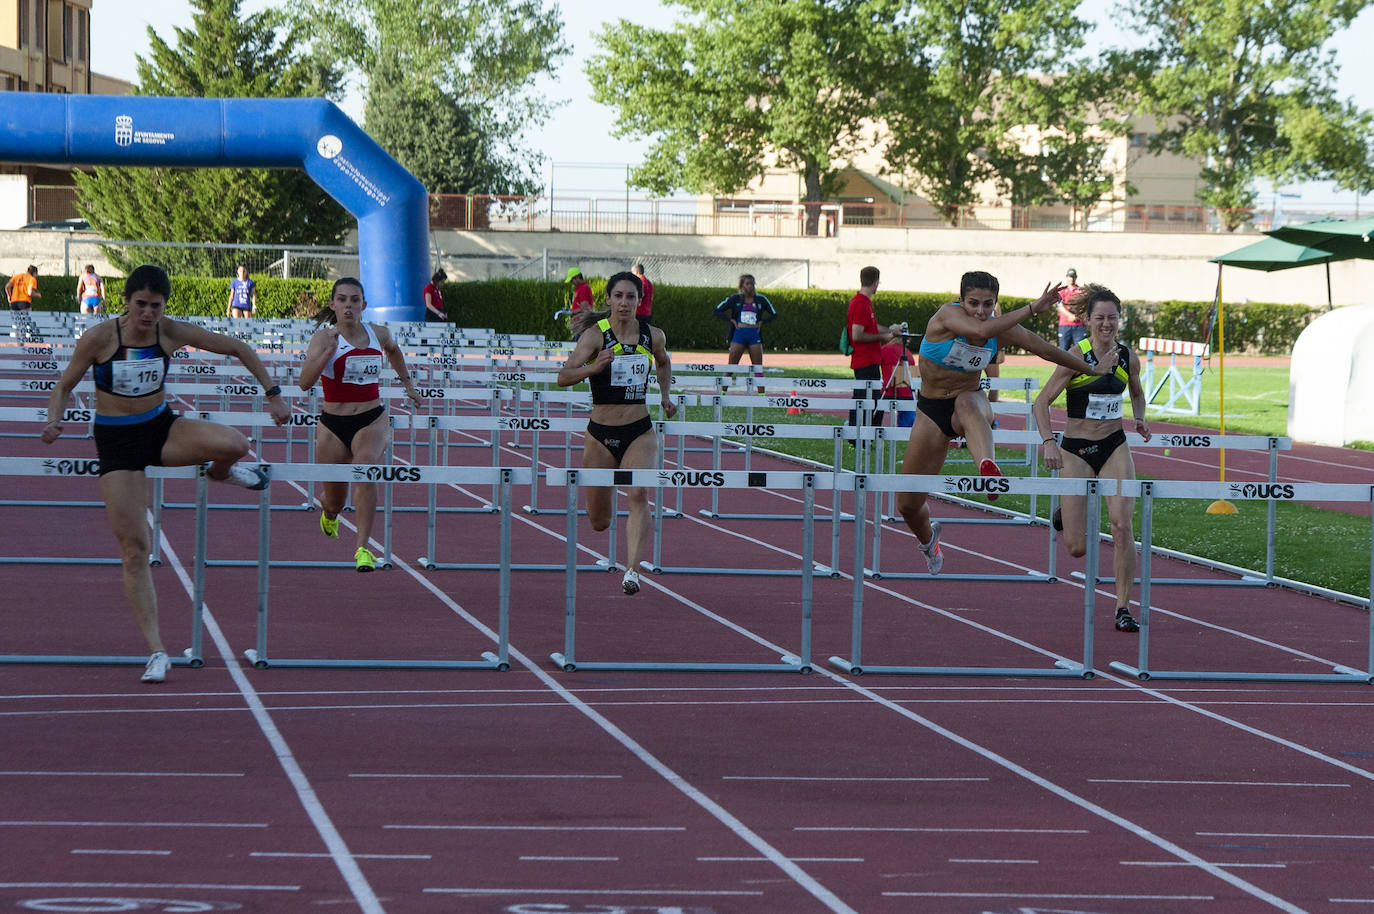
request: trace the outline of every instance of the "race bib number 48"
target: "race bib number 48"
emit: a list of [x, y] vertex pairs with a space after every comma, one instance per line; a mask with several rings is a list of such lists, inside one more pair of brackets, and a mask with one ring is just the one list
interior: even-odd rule
[[980, 371], [991, 361], [991, 352], [985, 348], [972, 346], [960, 340], [954, 340], [949, 352], [942, 361], [943, 366], [962, 371]]

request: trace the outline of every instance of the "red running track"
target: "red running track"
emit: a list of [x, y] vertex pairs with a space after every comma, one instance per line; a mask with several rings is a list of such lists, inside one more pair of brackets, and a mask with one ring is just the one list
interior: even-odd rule
[[[1134, 660], [1135, 638], [1110, 630], [1110, 594], [1099, 592], [1095, 680], [841, 676], [823, 658], [849, 652], [851, 579], [815, 580], [814, 675], [555, 670], [546, 655], [562, 647], [563, 574], [519, 571], [512, 577], [511, 672], [248, 668], [241, 653], [254, 643], [255, 569], [214, 567], [208, 571], [206, 668], [176, 668], [163, 687], [140, 686], [133, 667], [0, 665], [1, 906], [18, 910], [301, 911], [331, 907], [388, 912], [1151, 912], [1354, 911], [1374, 909], [1374, 832], [1358, 811], [1374, 805], [1368, 685], [1135, 682], [1107, 672], [1108, 659]], [[342, 568], [273, 568], [270, 594], [273, 656], [471, 658], [491, 648], [496, 616], [495, 572], [419, 570], [425, 532], [419, 515], [397, 514], [394, 569], [362, 577]], [[798, 578], [671, 574], [649, 578], [636, 598], [618, 594], [618, 575], [577, 576], [580, 659], [770, 661], [798, 646], [800, 586]], [[871, 662], [1043, 666], [1081, 651], [1081, 584], [879, 580], [865, 583], [864, 657]], [[1155, 667], [1321, 671], [1338, 662], [1364, 666], [1369, 617], [1361, 610], [1278, 590], [1157, 586], [1153, 593]], [[113, 566], [8, 565], [3, 652], [138, 653]], [[702, 497], [689, 494], [687, 517], [665, 521], [665, 564], [797, 568], [799, 524], [701, 518]], [[98, 507], [5, 507], [15, 556], [111, 555], [111, 541]], [[1044, 568], [1043, 528], [947, 525], [947, 570]], [[187, 644], [191, 511], [165, 512], [166, 563], [155, 572], [169, 644]], [[313, 513], [273, 512], [274, 559], [345, 560], [351, 547], [319, 537]], [[496, 517], [465, 512], [441, 517], [439, 559], [477, 561], [495, 556]], [[563, 516], [516, 514], [512, 539], [517, 561], [562, 561]], [[252, 558], [257, 544], [254, 511], [212, 511], [211, 558]], [[94, 482], [0, 478], [6, 499], [91, 499]], [[913, 567], [918, 559], [905, 532], [889, 524], [883, 567]], [[731, 511], [784, 511], [787, 493], [731, 492]], [[487, 492], [444, 491], [444, 507], [477, 506]], [[1198, 568], [1155, 560], [1159, 576], [1212, 576]], [[582, 521], [578, 537], [590, 560], [606, 546]], [[9, 453], [47, 453], [35, 442], [10, 438]], [[279, 482], [272, 501], [286, 507], [302, 496]], [[240, 491], [215, 487], [215, 502], [247, 502]], [[189, 501], [190, 484], [172, 483], [169, 499]], [[954, 518], [974, 510], [942, 503], [937, 514]], [[88, 442], [64, 441], [65, 454], [87, 455]], [[398, 502], [416, 504], [422, 494], [398, 488]], [[852, 529], [840, 550], [848, 572]], [[780, 466], [756, 454], [755, 469]]]

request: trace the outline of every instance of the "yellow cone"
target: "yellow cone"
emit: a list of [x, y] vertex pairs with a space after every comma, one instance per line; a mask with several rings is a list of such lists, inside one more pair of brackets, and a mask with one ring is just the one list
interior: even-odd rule
[[1213, 502], [1207, 507], [1206, 513], [1210, 515], [1233, 515], [1239, 513], [1234, 504], [1222, 499]]

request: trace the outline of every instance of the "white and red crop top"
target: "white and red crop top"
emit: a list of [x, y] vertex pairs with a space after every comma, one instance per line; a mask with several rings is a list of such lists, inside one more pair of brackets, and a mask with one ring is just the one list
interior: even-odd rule
[[337, 339], [335, 351], [323, 369], [321, 379], [325, 403], [365, 402], [380, 398], [380, 380], [384, 358], [379, 341], [371, 325], [363, 323], [369, 339], [365, 347], [354, 347], [341, 333]]

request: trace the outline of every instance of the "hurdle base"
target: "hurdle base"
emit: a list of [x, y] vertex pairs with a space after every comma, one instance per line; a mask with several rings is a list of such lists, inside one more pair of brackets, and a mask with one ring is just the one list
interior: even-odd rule
[[876, 580], [884, 579], [903, 580], [962, 580], [990, 582], [988, 581], [1054, 583], [1057, 579], [1040, 572], [1028, 572], [1021, 574], [1002, 574], [980, 575], [967, 573], [961, 574], [942, 573], [936, 576], [927, 572], [875, 572], [871, 569], [864, 568], [864, 577]]
[[1056, 662], [1053, 668], [946, 667], [938, 667], [879, 665], [860, 665], [838, 656], [831, 656], [828, 661], [834, 666], [853, 675], [876, 674], [995, 677], [1020, 678], [1024, 677], [1043, 678], [1071, 678], [1094, 679], [1095, 673], [1081, 664], [1062, 660]]
[[728, 672], [791, 672], [805, 675], [814, 672], [811, 664], [794, 655], [783, 655], [778, 663], [768, 664], [693, 662], [632, 662], [602, 661], [571, 661], [560, 651], [549, 655], [551, 660], [564, 672], [574, 672], [580, 670], [633, 671]]
[[[1262, 577], [1250, 576], [1243, 576], [1236, 579], [1157, 578], [1151, 578], [1151, 586], [1166, 585], [1224, 587], [1258, 587], [1273, 588], [1279, 585]], [[1095, 578], [1099, 585], [1115, 584], [1116, 580], [1114, 576]], [[1073, 571], [1070, 576], [1079, 581], [1084, 580], [1083, 572]], [[1138, 585], [1141, 581], [1137, 577], [1132, 583]]]
[[482, 652], [480, 661], [437, 661], [415, 660], [305, 658], [282, 659], [278, 658], [269, 659], [254, 649], [247, 649], [243, 653], [255, 669], [284, 668], [382, 669], [453, 670], [491, 670], [504, 672], [509, 670], [509, 662], [491, 652]]
[[[802, 577], [804, 573], [801, 569], [776, 569], [742, 568], [730, 569], [688, 566], [672, 566], [664, 565], [655, 567], [654, 574], [686, 574], [732, 576]], [[813, 562], [813, 567], [816, 573], [827, 574], [834, 578], [840, 575], [831, 572], [829, 567]]]
[[[108, 655], [44, 655], [8, 654], [0, 656], [0, 664], [66, 665], [87, 666], [145, 666], [149, 659], [148, 655], [132, 656]], [[203, 660], [199, 658], [192, 658], [188, 649], [182, 656], [169, 655], [171, 665], [176, 667], [199, 668], [203, 666]]]
[[[471, 571], [500, 571], [501, 565], [496, 562], [475, 562], [471, 563], [451, 562], [439, 562], [423, 557], [416, 559], [417, 566], [429, 571], [446, 571], [450, 570]], [[567, 566], [562, 564], [513, 564], [508, 567], [512, 571], [567, 572]], [[598, 565], [581, 564], [577, 566], [577, 571], [606, 571], [606, 567]]]
[[1119, 661], [1109, 663], [1110, 668], [1143, 681], [1162, 680], [1284, 682], [1325, 683], [1349, 683], [1374, 685], [1374, 673], [1344, 666], [1335, 666], [1332, 673], [1326, 674], [1228, 672], [1220, 671], [1174, 671], [1142, 670]]

